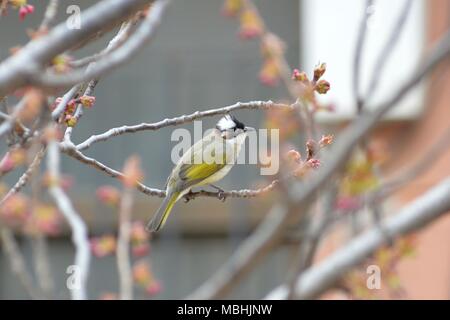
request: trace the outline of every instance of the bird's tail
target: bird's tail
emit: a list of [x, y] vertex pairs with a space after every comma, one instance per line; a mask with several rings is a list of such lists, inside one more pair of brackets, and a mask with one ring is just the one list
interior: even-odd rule
[[178, 200], [179, 192], [174, 192], [172, 193], [167, 195], [159, 208], [147, 225], [147, 230], [150, 232], [157, 232], [165, 223], [176, 201]]

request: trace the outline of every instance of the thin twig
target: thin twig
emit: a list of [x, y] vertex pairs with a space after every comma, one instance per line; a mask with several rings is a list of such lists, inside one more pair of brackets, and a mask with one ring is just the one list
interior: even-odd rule
[[0, 206], [9, 198], [13, 195], [20, 191], [28, 182], [35, 171], [39, 166], [45, 154], [45, 147], [42, 147], [37, 153], [28, 168], [15, 184], [2, 199], [0, 202]]
[[149, 42], [154, 35], [157, 28], [160, 23], [163, 14], [169, 2], [168, 0], [157, 0], [152, 6], [150, 12], [144, 21], [138, 27], [134, 33], [129, 38], [125, 44], [111, 51], [104, 57], [89, 68], [85, 70], [75, 70], [66, 74], [46, 73], [33, 73], [30, 77], [32, 82], [45, 88], [60, 88], [69, 87], [75, 84], [91, 80], [100, 76], [116, 68], [124, 63], [134, 56], [145, 44]]
[[6, 227], [0, 225], [0, 232], [2, 243], [4, 246], [5, 252], [10, 261], [11, 269], [16, 275], [23, 286], [27, 291], [31, 298], [35, 299], [39, 299], [40, 295], [34, 285], [32, 276], [28, 269], [26, 265], [25, 260], [14, 237], [13, 232]]
[[83, 23], [83, 27], [79, 29], [68, 29], [65, 21], [56, 26], [47, 34], [32, 40], [17, 53], [8, 58], [0, 64], [0, 96], [3, 96], [15, 90], [28, 84], [32, 84], [34, 76], [42, 72], [42, 68], [47, 64], [57, 55], [89, 39], [94, 35], [108, 27], [126, 19], [150, 3], [152, 0], [104, 0], [83, 11], [81, 18]]
[[41, 30], [47, 30], [53, 23], [56, 17], [58, 9], [59, 1], [60, 0], [49, 0], [49, 2], [45, 11], [43, 20], [39, 28]]
[[356, 97], [357, 111], [360, 114], [362, 110], [362, 101], [360, 95], [360, 74], [361, 60], [365, 42], [367, 30], [367, 25], [368, 19], [370, 14], [369, 9], [373, 4], [373, 0], [366, 0], [364, 8], [363, 16], [360, 23], [357, 41], [356, 45], [354, 58], [353, 65], [353, 91]]
[[376, 61], [374, 68], [375, 72], [373, 72], [366, 96], [361, 102], [360, 108], [363, 108], [364, 103], [368, 101], [374, 94], [378, 86], [383, 71], [390, 56], [394, 52], [395, 46], [398, 44], [398, 40], [401, 34], [405, 24], [412, 5], [412, 0], [406, 0], [397, 20], [394, 27], [392, 29], [391, 34], [388, 40], [384, 46], [381, 52]]

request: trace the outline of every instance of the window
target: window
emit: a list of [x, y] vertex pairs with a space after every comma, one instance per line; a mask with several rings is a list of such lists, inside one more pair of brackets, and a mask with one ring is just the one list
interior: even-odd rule
[[[301, 64], [303, 70], [311, 70], [319, 61], [328, 63], [326, 78], [330, 82], [332, 90], [326, 95], [319, 97], [323, 103], [334, 103], [338, 108], [335, 114], [320, 115], [323, 120], [343, 119], [352, 117], [355, 113], [355, 105], [353, 88], [353, 62], [356, 43], [365, 3], [361, 0], [347, 0], [343, 1], [327, 0], [303, 0], [300, 7], [301, 51]], [[368, 108], [372, 108], [388, 98], [392, 92], [402, 84], [416, 68], [422, 56], [425, 36], [425, 5], [423, 0], [414, 0], [410, 11], [398, 41], [386, 64], [381, 76], [378, 88], [374, 93], [371, 100], [367, 102]], [[361, 60], [361, 92], [365, 94], [372, 74], [374, 70], [375, 61], [386, 43], [404, 5], [405, 1], [375, 0], [371, 8], [364, 48]], [[391, 119], [408, 119], [415, 118], [420, 112], [423, 106], [424, 86], [422, 85], [413, 91], [400, 102], [387, 117]]]

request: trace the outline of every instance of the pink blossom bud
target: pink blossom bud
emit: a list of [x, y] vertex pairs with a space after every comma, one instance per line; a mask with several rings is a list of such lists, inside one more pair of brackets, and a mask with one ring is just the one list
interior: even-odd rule
[[96, 98], [93, 96], [82, 96], [81, 98], [80, 96], [80, 101], [83, 106], [89, 108], [93, 106], [95, 102]]

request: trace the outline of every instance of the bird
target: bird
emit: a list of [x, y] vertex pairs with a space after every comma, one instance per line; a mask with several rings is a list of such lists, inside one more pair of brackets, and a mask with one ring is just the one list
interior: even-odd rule
[[159, 231], [164, 225], [175, 203], [189, 192], [195, 187], [210, 185], [221, 192], [224, 191], [213, 184], [227, 175], [236, 162], [238, 156], [245, 141], [248, 132], [256, 129], [246, 126], [233, 115], [228, 113], [219, 120], [216, 125], [210, 133], [197, 142], [186, 151], [172, 170], [166, 182], [166, 195], [161, 205], [147, 225], [147, 231], [151, 233]]

